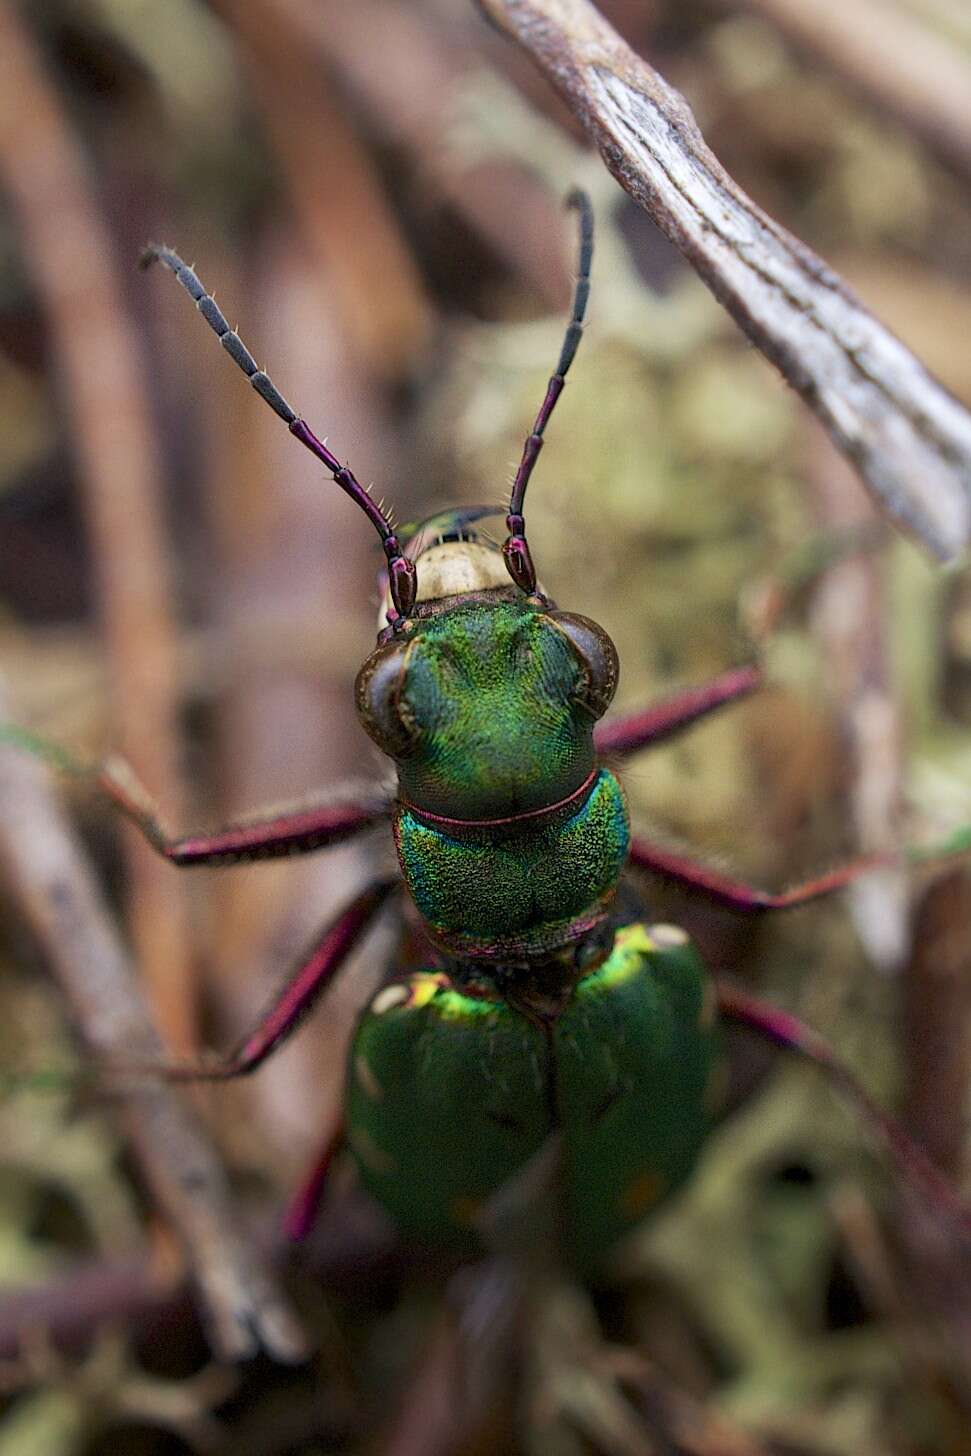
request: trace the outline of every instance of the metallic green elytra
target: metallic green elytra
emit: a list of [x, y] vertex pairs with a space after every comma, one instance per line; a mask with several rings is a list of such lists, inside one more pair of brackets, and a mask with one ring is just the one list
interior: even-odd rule
[[426, 970], [388, 984], [376, 995], [358, 1026], [349, 1063], [347, 1106], [348, 1141], [364, 1184], [406, 1232], [469, 1253], [478, 1246], [477, 1218], [489, 1199], [524, 1167], [556, 1129], [563, 1133], [563, 1253], [580, 1273], [595, 1274], [615, 1242], [689, 1175], [705, 1135], [715, 1056], [714, 996], [705, 968], [690, 943], [657, 944], [643, 925], [618, 928], [611, 953], [601, 965], [578, 980], [561, 1013], [544, 1024], [518, 1011], [496, 992], [479, 985], [473, 995], [444, 970]]

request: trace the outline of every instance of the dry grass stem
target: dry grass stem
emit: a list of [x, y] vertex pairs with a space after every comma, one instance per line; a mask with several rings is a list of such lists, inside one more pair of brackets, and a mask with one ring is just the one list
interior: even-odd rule
[[[47, 957], [88, 1048], [105, 1064], [132, 1067], [158, 1065], [163, 1051], [136, 983], [131, 965], [83, 853], [61, 815], [44, 767], [13, 748], [0, 748], [0, 870]], [[120, 1093], [122, 1123], [138, 1164], [152, 1191], [155, 1205], [181, 1234], [200, 1291], [216, 1350], [229, 1359], [247, 1358], [262, 1347], [282, 1358], [298, 1357], [303, 1346], [300, 1331], [263, 1260], [243, 1232], [222, 1167], [183, 1098], [171, 1086], [147, 1076], [128, 1076]]]
[[[36, 281], [48, 318], [71, 422], [109, 664], [113, 722], [118, 744], [176, 823], [183, 819], [175, 740], [179, 693], [176, 650], [160, 500], [159, 454], [147, 398], [144, 363], [112, 263], [112, 241], [98, 206], [87, 163], [14, 5], [0, 4], [0, 178], [19, 226], [26, 269]], [[139, 966], [148, 983], [160, 1025], [180, 1051], [194, 1043], [194, 1014], [187, 914], [182, 889], [173, 873], [136, 834], [126, 835], [129, 870], [129, 903]]]

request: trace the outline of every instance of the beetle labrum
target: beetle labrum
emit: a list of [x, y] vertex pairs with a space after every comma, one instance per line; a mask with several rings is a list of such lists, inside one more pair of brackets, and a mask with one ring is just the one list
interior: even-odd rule
[[[618, 907], [617, 888], [626, 866], [649, 870], [745, 912], [798, 904], [846, 884], [869, 866], [858, 860], [774, 897], [631, 835], [625, 799], [610, 764], [657, 742], [759, 686], [759, 669], [745, 665], [645, 710], [602, 722], [617, 687], [618, 660], [610, 637], [592, 620], [558, 609], [538, 582], [526, 535], [523, 501], [547, 425], [580, 341], [590, 282], [594, 223], [588, 198], [576, 191], [567, 199], [581, 220], [578, 277], [562, 351], [515, 473], [501, 552], [475, 532], [487, 509], [449, 512], [402, 541], [384, 512], [273, 386], [189, 266], [168, 247], [149, 248], [143, 263], [162, 262], [175, 275], [254, 388], [366, 515], [379, 534], [387, 564], [386, 623], [356, 682], [357, 709], [364, 729], [396, 766], [397, 794], [306, 806], [189, 838], [168, 835], [150, 798], [123, 762], [110, 759], [97, 773], [101, 789], [176, 865], [222, 864], [327, 848], [386, 820], [392, 824], [401, 872], [431, 950], [427, 966], [405, 975], [392, 971], [360, 1018], [348, 1059], [344, 1127], [328, 1142], [288, 1215], [290, 1232], [299, 1237], [310, 1226], [335, 1149], [345, 1145], [364, 1184], [404, 1231], [464, 1253], [479, 1246], [482, 1209], [558, 1134], [561, 1253], [580, 1272], [595, 1273], [620, 1237], [690, 1174], [708, 1130], [721, 1012], [828, 1068], [883, 1132], [905, 1170], [938, 1202], [956, 1208], [954, 1197], [917, 1148], [903, 1140], [807, 1028], [751, 998], [717, 989], [684, 932], [628, 920]], [[173, 1070], [176, 1078], [225, 1078], [251, 1073], [287, 1038], [327, 988], [400, 881], [370, 884], [326, 927], [253, 1034], [224, 1062]]]

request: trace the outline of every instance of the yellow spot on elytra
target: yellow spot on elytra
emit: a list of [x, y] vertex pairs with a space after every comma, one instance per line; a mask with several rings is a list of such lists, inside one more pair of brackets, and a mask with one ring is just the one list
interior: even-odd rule
[[444, 983], [444, 979], [440, 973], [419, 973], [411, 977], [410, 984], [409, 1004], [413, 1008], [422, 1008], [430, 1002]]
[[396, 1166], [395, 1159], [376, 1143], [366, 1128], [356, 1127], [348, 1131], [348, 1142], [353, 1151], [362, 1162], [375, 1173], [386, 1174], [393, 1172]]
[[385, 987], [377, 993], [372, 1001], [370, 1009], [373, 1014], [380, 1015], [408, 1001], [409, 997], [409, 990], [404, 985], [397, 983]]
[[654, 945], [643, 925], [638, 922], [618, 929], [615, 939], [615, 948], [620, 951], [648, 953], [655, 949]]
[[384, 1091], [368, 1061], [361, 1053], [354, 1058], [354, 1071], [357, 1082], [368, 1097], [373, 1101], [379, 1101], [383, 1099]]
[[627, 1219], [635, 1219], [640, 1217], [657, 1202], [663, 1191], [665, 1181], [662, 1175], [653, 1170], [648, 1169], [635, 1176], [622, 1192], [619, 1201], [619, 1208], [622, 1216]]
[[468, 1227], [472, 1226], [481, 1206], [481, 1200], [470, 1196], [466, 1195], [457, 1197], [453, 1200], [450, 1206], [450, 1214], [452, 1221], [463, 1227]]
[[717, 1015], [718, 1003], [717, 991], [713, 977], [706, 976], [703, 983], [701, 1004], [698, 1019], [698, 1026], [701, 1031], [708, 1031], [713, 1026]]
[[648, 934], [656, 948], [663, 950], [682, 947], [688, 943], [689, 938], [686, 932], [680, 927], [672, 924], [662, 923], [648, 927]]

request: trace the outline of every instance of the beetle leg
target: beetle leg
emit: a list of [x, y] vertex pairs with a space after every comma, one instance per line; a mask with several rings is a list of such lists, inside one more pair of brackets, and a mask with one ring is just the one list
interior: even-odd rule
[[840, 866], [816, 878], [796, 885], [780, 893], [770, 893], [733, 878], [683, 855], [666, 849], [638, 837], [631, 840], [629, 864], [648, 871], [702, 895], [710, 901], [742, 912], [761, 912], [796, 906], [844, 887], [862, 875], [891, 861], [891, 856], [881, 855], [859, 859]]
[[298, 1187], [284, 1212], [283, 1229], [285, 1238], [292, 1242], [302, 1242], [309, 1235], [317, 1216], [329, 1173], [334, 1160], [344, 1145], [345, 1135], [345, 1126], [342, 1118], [328, 1135], [319, 1154]]
[[666, 739], [721, 706], [747, 695], [762, 685], [761, 669], [753, 664], [726, 671], [707, 683], [683, 690], [675, 695], [641, 711], [619, 716], [598, 724], [594, 731], [594, 742], [598, 753], [616, 756], [625, 756]]
[[718, 989], [719, 1007], [722, 1017], [747, 1027], [778, 1046], [801, 1056], [820, 1068], [832, 1083], [852, 1102], [885, 1147], [897, 1168], [909, 1185], [915, 1188], [933, 1205], [958, 1224], [965, 1233], [971, 1236], [971, 1211], [921, 1147], [899, 1122], [875, 1103], [855, 1075], [839, 1058], [823, 1037], [796, 1017], [738, 989], [720, 983]]
[[139, 829], [151, 846], [176, 866], [229, 864], [313, 851], [338, 844], [388, 818], [392, 803], [391, 791], [368, 792], [356, 783], [345, 790], [338, 786], [298, 803], [263, 811], [211, 833], [187, 836], [170, 835], [164, 826], [156, 804], [125, 759], [112, 755], [100, 765], [86, 765], [56, 743], [11, 724], [0, 723], [0, 743], [6, 742], [52, 764], [59, 771], [94, 783], [98, 790]]
[[[373, 882], [348, 903], [315, 939], [251, 1033], [229, 1055], [214, 1055], [197, 1062], [141, 1062], [105, 1061], [91, 1068], [95, 1084], [110, 1089], [116, 1081], [123, 1085], [133, 1078], [154, 1078], [174, 1082], [210, 1082], [230, 1080], [251, 1074], [294, 1033], [341, 970], [360, 938], [369, 929], [388, 896], [402, 885], [398, 878]], [[27, 1089], [58, 1091], [86, 1080], [74, 1070], [0, 1074], [0, 1091]]]
[[177, 1064], [157, 1069], [166, 1079], [176, 1081], [216, 1081], [233, 1079], [252, 1073], [289, 1038], [339, 972], [359, 939], [369, 927], [387, 898], [401, 883], [395, 879], [375, 882], [360, 893], [332, 920], [314, 942], [256, 1027], [233, 1052], [224, 1058], [197, 1064]]
[[138, 828], [153, 847], [176, 866], [235, 863], [309, 852], [336, 845], [388, 818], [393, 797], [387, 792], [366, 797], [355, 784], [356, 794], [343, 799], [339, 788], [329, 790], [318, 798], [259, 813], [245, 821], [234, 823], [211, 833], [187, 836], [171, 836], [164, 828], [155, 804], [126, 760], [113, 755], [97, 771], [97, 784], [102, 793]]

